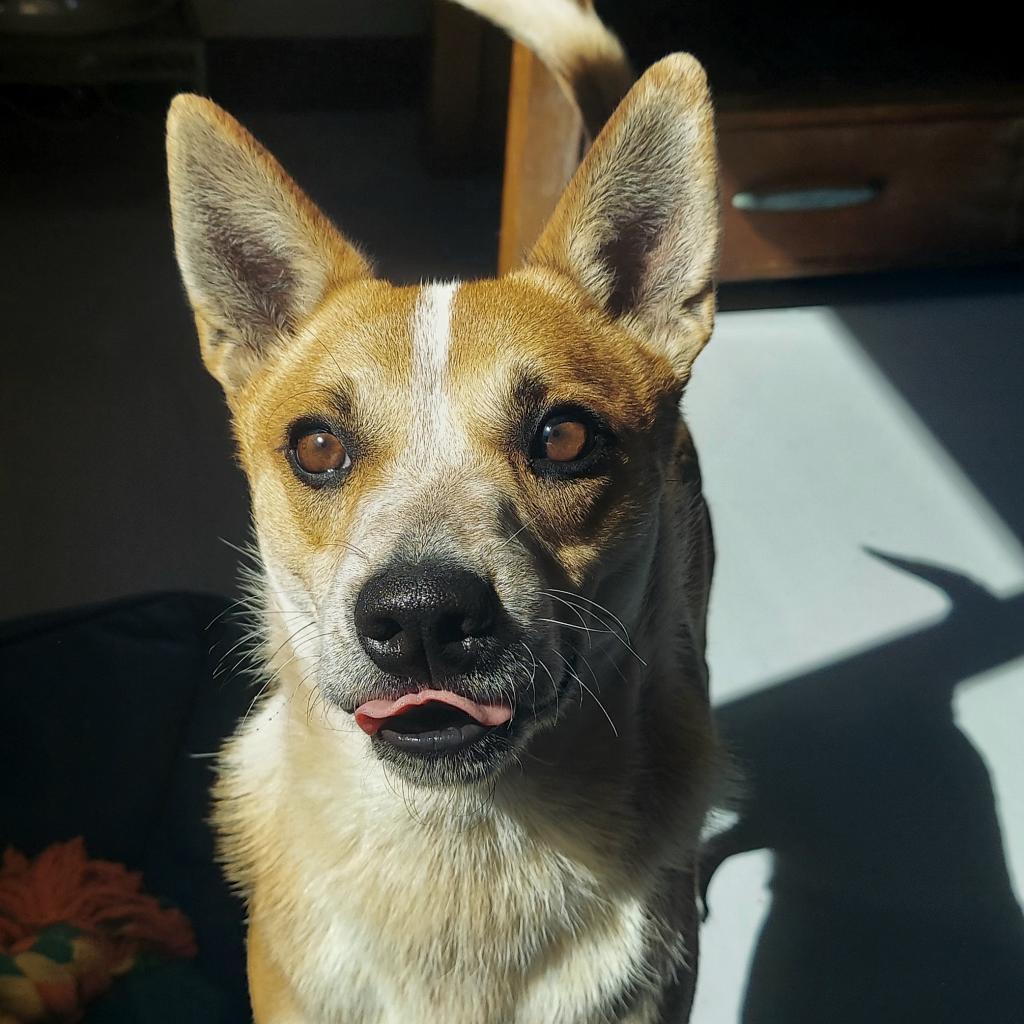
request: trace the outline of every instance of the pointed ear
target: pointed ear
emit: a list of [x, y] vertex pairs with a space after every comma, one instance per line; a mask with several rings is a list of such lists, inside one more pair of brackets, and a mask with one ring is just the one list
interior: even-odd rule
[[527, 263], [552, 268], [572, 279], [610, 316], [634, 330], [669, 359], [679, 377], [684, 380], [713, 326], [719, 229], [717, 167], [713, 115], [706, 77], [699, 63], [687, 54], [674, 54], [653, 65], [631, 89], [599, 135], [566, 190]]
[[287, 340], [333, 288], [371, 273], [365, 260], [291, 180], [274, 158], [238, 123], [214, 103], [194, 95], [179, 95], [172, 102], [166, 126], [171, 207], [177, 260], [197, 324], [204, 362], [228, 392], [241, 385], [273, 347]]

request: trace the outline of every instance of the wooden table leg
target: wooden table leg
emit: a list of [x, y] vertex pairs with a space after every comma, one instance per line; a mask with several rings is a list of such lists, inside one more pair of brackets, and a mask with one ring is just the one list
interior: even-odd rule
[[499, 274], [518, 266], [535, 241], [579, 162], [583, 140], [582, 121], [575, 107], [543, 64], [523, 45], [516, 43], [512, 55], [502, 208], [498, 261]]

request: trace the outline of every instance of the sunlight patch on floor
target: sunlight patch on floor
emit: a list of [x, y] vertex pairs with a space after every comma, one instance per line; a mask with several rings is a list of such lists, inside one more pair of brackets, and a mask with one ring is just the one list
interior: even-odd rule
[[710, 649], [716, 699], [727, 699], [938, 620], [948, 606], [939, 591], [869, 555], [867, 548], [930, 562], [965, 573], [1003, 597], [1024, 589], [1024, 549], [829, 308], [723, 313], [711, 344], [700, 358], [684, 404], [698, 443], [719, 551], [711, 606]]

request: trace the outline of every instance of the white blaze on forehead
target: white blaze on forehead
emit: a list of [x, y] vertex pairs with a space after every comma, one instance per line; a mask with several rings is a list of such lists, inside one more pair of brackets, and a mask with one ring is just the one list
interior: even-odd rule
[[459, 286], [457, 282], [424, 285], [417, 300], [412, 317], [412, 352], [410, 372], [411, 405], [410, 412], [410, 448], [415, 449], [418, 456], [434, 461], [461, 448], [461, 440], [453, 422], [447, 385], [453, 299]]
[[412, 380], [414, 389], [439, 392], [442, 387], [446, 373], [451, 334], [451, 309], [458, 282], [426, 285], [422, 288], [414, 309], [412, 327]]

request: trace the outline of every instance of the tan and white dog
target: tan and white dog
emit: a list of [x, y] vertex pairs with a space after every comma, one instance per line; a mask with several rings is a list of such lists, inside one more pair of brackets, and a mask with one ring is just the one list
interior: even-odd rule
[[[599, 134], [524, 267], [497, 280], [396, 287], [375, 277], [366, 261], [243, 128], [208, 99], [176, 97], [167, 123], [170, 183], [177, 256], [208, 368], [224, 387], [251, 493], [260, 560], [267, 690], [222, 757], [217, 816], [228, 871], [248, 899], [250, 993], [257, 1024], [576, 1024], [683, 1021], [688, 1015], [696, 963], [695, 855], [717, 772], [703, 648], [712, 548], [696, 457], [678, 406], [693, 363], [712, 331], [718, 222], [714, 124], [705, 75], [695, 59], [681, 53], [658, 62], [633, 86]], [[622, 51], [585, 4], [551, 0], [544, 3], [473, 3], [532, 43], [581, 96], [590, 118], [628, 73]]]

